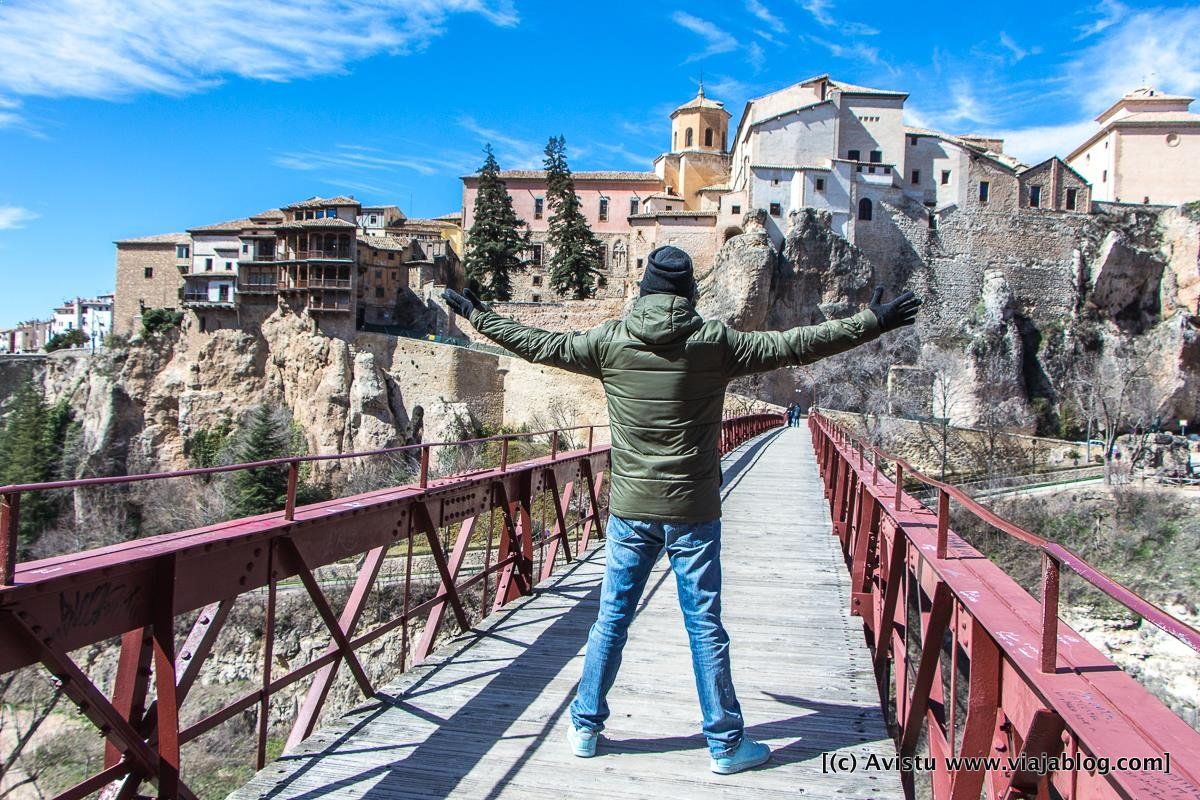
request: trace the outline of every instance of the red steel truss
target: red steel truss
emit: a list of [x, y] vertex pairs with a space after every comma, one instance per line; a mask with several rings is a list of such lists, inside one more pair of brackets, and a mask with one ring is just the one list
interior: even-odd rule
[[[340, 665], [345, 663], [365, 697], [376, 693], [356, 653], [363, 646], [397, 630], [404, 632], [424, 616], [425, 630], [411, 653], [403, 652], [397, 669], [423, 661], [448, 613], [462, 630], [470, 625], [461, 597], [476, 587], [493, 611], [526, 594], [561, 561], [568, 562], [603, 536], [609, 446], [593, 446], [593, 427], [522, 434], [550, 439], [550, 455], [512, 465], [507, 462], [511, 436], [452, 443], [434, 443], [363, 453], [303, 457], [181, 472], [0, 487], [0, 674], [41, 662], [107, 742], [104, 769], [57, 796], [56, 800], [80, 799], [109, 786], [105, 797], [135, 798], [143, 781], [156, 783], [159, 798], [195, 798], [180, 776], [180, 747], [250, 708], [258, 711], [257, 765], [265, 764], [270, 696], [301, 679], [313, 678], [287, 741], [290, 748], [311, 734]], [[290, 478], [284, 511], [29, 563], [15, 564], [20, 497], [27, 492], [133, 482], [263, 467], [286, 468]], [[180, 709], [197, 678], [237, 597], [266, 589], [261, 686], [188, 726], [180, 726]], [[302, 462], [398, 453], [412, 449], [421, 469], [416, 483], [299, 507], [294, 503], [297, 479]], [[324, 654], [280, 676], [273, 671], [276, 593], [279, 580], [298, 578], [331, 637]], [[358, 630], [368, 597], [387, 558], [406, 558], [403, 612], [367, 631]], [[429, 477], [431, 448], [489, 443], [499, 448], [499, 467], [441, 479]], [[118, 636], [122, 643], [114, 690], [107, 696], [73, 661], [69, 651]], [[351, 558], [361, 559], [353, 587], [340, 613], [333, 608], [312, 571]], [[435, 596], [417, 605], [409, 602], [414, 539], [426, 541], [441, 581]], [[764, 414], [725, 420], [720, 443], [722, 453], [783, 422], [780, 415]], [[484, 566], [463, 576], [465, 556], [485, 525], [488, 532]], [[176, 649], [176, 617], [200, 610], [182, 646]], [[586, 447], [559, 452], [564, 433], [586, 430]], [[495, 542], [492, 522], [500, 518]], [[152, 679], [155, 699], [147, 703]]]
[[[851, 578], [850, 612], [862, 617], [885, 713], [901, 756], [926, 758], [904, 775], [910, 793], [918, 777], [930, 781], [933, 800], [1009, 799], [1200, 798], [1200, 735], [1058, 617], [1059, 577], [1064, 565], [1118, 602], [1200, 652], [1200, 633], [1101, 573], [1066, 548], [1020, 528], [988, 511], [956, 488], [924, 476], [905, 462], [873, 447], [816, 412], [808, 419], [833, 520]], [[1044, 567], [1040, 602], [948, 527], [950, 498], [986, 523], [1039, 549]], [[1029, 766], [1036, 758], [1096, 758], [1095, 768], [1060, 769], [1043, 776]], [[906, 478], [938, 489], [936, 513], [902, 490]], [[999, 757], [998, 763], [950, 764], [948, 757]], [[1157, 759], [1131, 769], [1119, 769], [1119, 758]], [[883, 462], [893, 463], [894, 481], [882, 473]]]

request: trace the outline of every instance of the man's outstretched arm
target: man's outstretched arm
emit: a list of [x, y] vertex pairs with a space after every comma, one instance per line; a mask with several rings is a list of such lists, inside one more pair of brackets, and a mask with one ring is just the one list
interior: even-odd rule
[[480, 333], [516, 355], [526, 360], [596, 377], [601, 375], [597, 345], [598, 329], [587, 333], [553, 332], [524, 325], [494, 312], [468, 289], [462, 294], [446, 288], [442, 294], [449, 306], [460, 315], [466, 318]]
[[914, 323], [921, 301], [910, 292], [906, 292], [889, 303], [882, 303], [883, 288], [879, 286], [874, 293], [869, 307], [847, 318], [832, 320], [814, 326], [802, 326], [783, 331], [741, 332], [729, 330], [729, 341], [731, 346], [729, 372], [734, 377], [790, 366], [807, 364], [847, 350], [878, 337], [881, 333]]

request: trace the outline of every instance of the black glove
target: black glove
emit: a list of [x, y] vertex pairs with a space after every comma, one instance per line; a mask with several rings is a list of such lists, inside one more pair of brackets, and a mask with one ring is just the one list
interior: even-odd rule
[[922, 301], [914, 295], [912, 291], [906, 291], [888, 303], [881, 303], [885, 289], [879, 285], [874, 291], [869, 307], [879, 322], [881, 332], [889, 331], [903, 326], [912, 325], [915, 321], [917, 313]]
[[465, 317], [469, 320], [472, 311], [476, 309], [487, 311], [491, 309], [480, 300], [470, 288], [466, 288], [462, 294], [448, 288], [443, 291], [442, 295], [447, 304], [458, 314]]

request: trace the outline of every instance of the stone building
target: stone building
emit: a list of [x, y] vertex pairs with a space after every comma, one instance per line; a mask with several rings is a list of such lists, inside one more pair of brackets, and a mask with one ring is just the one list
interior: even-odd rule
[[1188, 111], [1193, 98], [1163, 94], [1144, 86], [1122, 97], [1096, 118], [1099, 128], [1067, 157], [1067, 163], [1093, 186], [1093, 200], [1132, 203], [1175, 205], [1200, 199], [1200, 115]]
[[179, 309], [183, 303], [184, 277], [191, 269], [191, 239], [187, 233], [167, 233], [163, 234], [120, 240], [116, 242], [116, 275], [113, 320], [113, 333], [121, 335], [130, 335], [139, 332], [142, 311], [151, 308]]
[[42, 350], [52, 334], [53, 320], [31, 320], [17, 324], [14, 328], [0, 330], [0, 353], [7, 354], [19, 354], [36, 353]]
[[1086, 213], [1091, 209], [1091, 187], [1086, 179], [1059, 157], [1055, 156], [1041, 163], [1023, 170], [1018, 174], [1019, 192], [1019, 207], [1024, 208], [1039, 208], [1055, 211]]

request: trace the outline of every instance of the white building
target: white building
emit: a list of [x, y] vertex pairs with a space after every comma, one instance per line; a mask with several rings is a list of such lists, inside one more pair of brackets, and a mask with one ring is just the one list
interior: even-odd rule
[[62, 335], [72, 330], [81, 330], [88, 339], [92, 348], [97, 349], [102, 348], [104, 338], [112, 332], [114, 294], [103, 294], [93, 298], [73, 298], [54, 310], [50, 331], [51, 336]]

